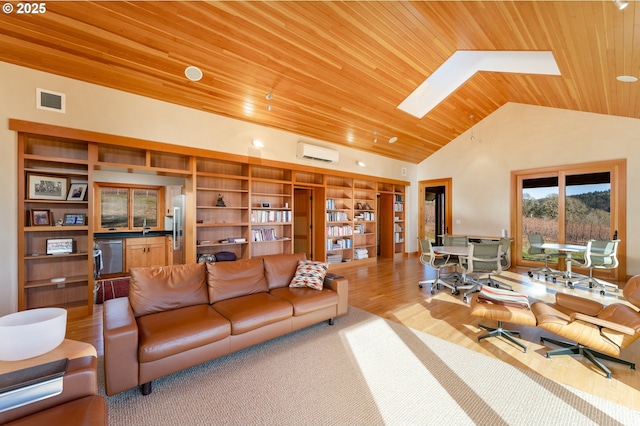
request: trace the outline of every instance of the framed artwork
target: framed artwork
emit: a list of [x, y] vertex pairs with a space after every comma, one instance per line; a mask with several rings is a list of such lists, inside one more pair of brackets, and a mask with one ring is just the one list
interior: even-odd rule
[[73, 252], [73, 238], [59, 238], [55, 239], [46, 239], [46, 254], [48, 255], [65, 254], [69, 254]]
[[27, 195], [28, 199], [37, 200], [67, 200], [67, 187], [68, 183], [67, 178], [56, 176], [51, 176], [35, 174], [27, 174]]
[[85, 197], [88, 185], [87, 183], [72, 183], [69, 187], [69, 189], [67, 197], [67, 201], [83, 201]]
[[262, 208], [270, 208], [271, 206], [272, 205], [268, 202], [262, 202], [261, 205]]
[[31, 226], [51, 226], [51, 215], [50, 210], [46, 209], [31, 209], [30, 212], [30, 220]]
[[86, 215], [81, 213], [75, 213], [71, 214], [65, 214], [64, 217], [63, 225], [66, 226], [81, 225], [85, 225], [86, 223]]

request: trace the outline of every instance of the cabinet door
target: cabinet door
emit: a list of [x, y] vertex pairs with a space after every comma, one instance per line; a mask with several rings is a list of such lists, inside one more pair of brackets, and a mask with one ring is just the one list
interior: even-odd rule
[[146, 266], [163, 266], [167, 265], [166, 237], [150, 237], [146, 239]]
[[125, 272], [128, 272], [130, 268], [141, 267], [147, 266], [147, 255], [146, 251], [147, 246], [146, 242], [146, 238], [126, 238], [125, 241]]

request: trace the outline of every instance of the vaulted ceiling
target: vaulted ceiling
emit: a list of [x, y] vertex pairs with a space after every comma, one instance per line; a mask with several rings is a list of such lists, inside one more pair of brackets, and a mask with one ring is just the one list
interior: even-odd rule
[[[624, 83], [615, 79], [621, 75], [640, 76], [640, 5], [632, 3], [622, 12], [610, 0], [600, 1], [469, 1], [292, 1], [73, 2], [67, 1], [46, 2], [45, 13], [19, 14], [16, 9], [0, 16], [0, 60], [96, 84], [359, 149], [414, 163], [420, 162], [509, 101], [513, 102], [636, 118], [640, 118], [640, 83]], [[398, 109], [398, 105], [449, 58], [459, 50], [551, 51], [562, 75], [538, 75], [479, 71], [420, 119]], [[199, 82], [185, 79], [186, 66], [198, 66], [204, 74]], [[390, 137], [398, 137], [397, 143], [389, 144]]]

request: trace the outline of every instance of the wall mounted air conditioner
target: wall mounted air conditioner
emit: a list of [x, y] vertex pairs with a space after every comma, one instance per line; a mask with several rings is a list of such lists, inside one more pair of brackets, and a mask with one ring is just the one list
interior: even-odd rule
[[298, 142], [297, 149], [297, 157], [300, 158], [309, 159], [331, 163], [337, 163], [339, 159], [339, 151], [314, 145], [302, 142]]

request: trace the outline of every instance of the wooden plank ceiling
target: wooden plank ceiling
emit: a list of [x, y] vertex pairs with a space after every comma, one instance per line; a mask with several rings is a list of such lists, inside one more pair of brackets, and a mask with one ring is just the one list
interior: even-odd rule
[[[612, 1], [480, 2], [323, 1], [139, 2], [47, 2], [44, 15], [4, 14], [0, 18], [0, 60], [217, 114], [248, 121], [414, 163], [418, 163], [506, 103], [513, 102], [628, 117], [640, 118], [640, 83], [617, 82], [616, 75], [640, 75], [640, 6], [633, 2], [623, 11], [618, 11]], [[519, 50], [552, 51], [562, 75], [552, 76], [479, 72], [420, 120], [396, 108], [400, 102], [457, 50]], [[187, 81], [183, 72], [188, 65], [200, 66], [205, 76], [198, 82]], [[395, 145], [387, 142], [392, 136], [399, 138]]]

